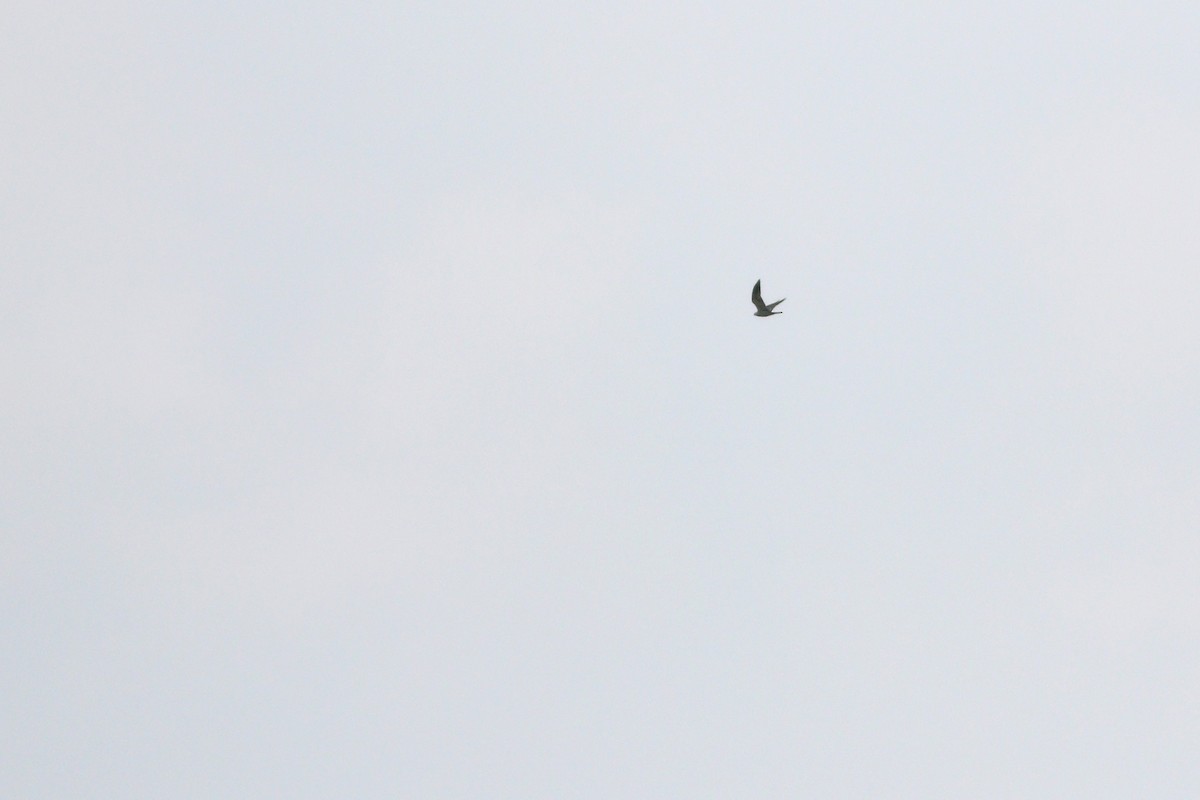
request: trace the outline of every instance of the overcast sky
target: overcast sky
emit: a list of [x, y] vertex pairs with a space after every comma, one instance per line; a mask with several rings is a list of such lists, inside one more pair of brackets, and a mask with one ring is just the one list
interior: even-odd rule
[[[1177, 2], [611, 2], [597, 5], [526, 2], [16, 2], [0, 36], [0, 795], [16, 798], [500, 798], [1195, 799], [1200, 783], [1200, 5]], [[779, 319], [754, 318], [749, 289], [761, 277], [768, 302], [786, 296]]]

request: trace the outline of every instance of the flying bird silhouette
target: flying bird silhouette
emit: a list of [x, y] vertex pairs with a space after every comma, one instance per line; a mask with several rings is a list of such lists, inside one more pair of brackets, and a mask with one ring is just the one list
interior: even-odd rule
[[785, 298], [770, 304], [765, 304], [762, 298], [761, 291], [761, 279], [754, 284], [751, 299], [756, 308], [755, 316], [766, 317], [775, 314], [781, 314], [782, 312], [772, 310], [786, 299]]

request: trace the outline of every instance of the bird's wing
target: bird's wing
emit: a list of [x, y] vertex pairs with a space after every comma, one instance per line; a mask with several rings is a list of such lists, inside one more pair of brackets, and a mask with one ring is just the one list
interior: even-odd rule
[[765, 311], [766, 307], [763, 301], [761, 293], [761, 279], [754, 284], [751, 297], [752, 302], [759, 311]]

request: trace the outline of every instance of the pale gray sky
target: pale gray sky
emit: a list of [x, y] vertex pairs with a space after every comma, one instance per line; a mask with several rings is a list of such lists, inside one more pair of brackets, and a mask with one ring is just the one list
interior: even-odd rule
[[[17, 3], [0, 34], [0, 366], [0, 796], [19, 798], [982, 798], [1188, 799], [1200, 793], [1200, 7], [1180, 2], [614, 3], [147, 3]], [[779, 320], [754, 318], [749, 289], [759, 277], [769, 298], [788, 297]]]

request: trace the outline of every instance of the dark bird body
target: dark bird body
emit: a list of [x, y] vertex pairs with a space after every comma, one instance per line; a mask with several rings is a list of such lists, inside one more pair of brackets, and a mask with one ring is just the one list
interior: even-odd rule
[[757, 310], [756, 309], [755, 316], [765, 317], [783, 313], [773, 310], [776, 306], [783, 302], [786, 298], [780, 300], [770, 304], [765, 304], [762, 298], [761, 291], [761, 279], [754, 284], [751, 299]]

